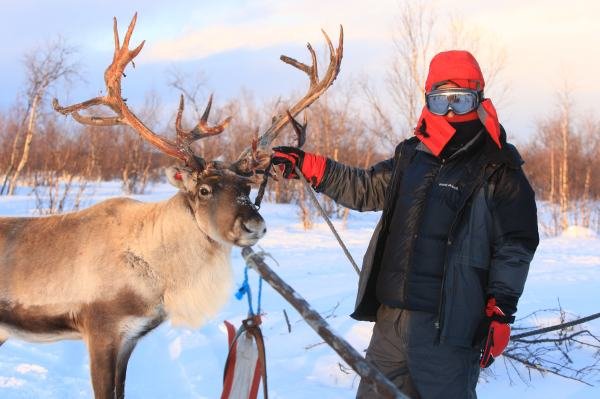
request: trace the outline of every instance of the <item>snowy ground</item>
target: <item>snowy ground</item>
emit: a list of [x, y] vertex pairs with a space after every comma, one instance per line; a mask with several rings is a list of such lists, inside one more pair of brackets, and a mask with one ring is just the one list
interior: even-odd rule
[[[321, 313], [335, 329], [361, 352], [366, 348], [373, 324], [356, 322], [347, 316], [353, 308], [357, 276], [323, 222], [310, 231], [304, 231], [298, 220], [295, 206], [264, 203], [261, 212], [267, 221], [269, 231], [259, 245], [281, 264], [270, 263], [275, 270]], [[166, 323], [140, 341], [129, 364], [126, 393], [131, 398], [216, 398], [220, 396], [223, 366], [227, 351], [227, 340], [222, 321], [228, 320], [238, 324], [247, 313], [246, 302], [234, 300], [232, 293], [232, 299], [215, 320], [196, 331], [172, 328]], [[353, 398], [358, 380], [323, 341], [277, 293], [265, 284], [262, 305], [265, 313], [263, 328], [267, 348], [269, 389], [271, 398]], [[600, 238], [593, 234], [586, 237], [579, 231], [574, 230], [560, 237], [543, 239], [536, 255], [519, 309], [520, 316], [541, 308], [555, 307], [558, 299], [565, 310], [582, 315], [598, 312], [600, 272]], [[82, 342], [68, 341], [50, 344], [32, 344], [9, 340], [0, 350], [0, 398], [87, 398], [92, 397], [87, 354]], [[479, 398], [600, 398], [600, 381], [597, 376], [594, 388], [552, 376], [542, 377], [534, 375], [528, 386], [514, 377], [510, 383], [503, 362], [498, 361], [478, 387]], [[337, 223], [342, 236], [356, 260], [361, 259], [379, 214], [375, 213], [351, 213], [346, 226]], [[35, 208], [35, 200], [24, 188], [17, 197], [0, 197], [0, 215], [31, 215]], [[91, 188], [83, 204], [88, 205], [120, 193], [117, 183], [104, 183]], [[175, 192], [169, 185], [159, 185], [152, 188], [152, 193], [138, 198], [146, 201], [155, 201], [167, 198]], [[233, 264], [238, 285], [242, 280], [244, 265], [238, 249], [233, 250]], [[283, 313], [284, 309], [289, 316], [292, 329], [289, 334]], [[600, 334], [600, 322], [590, 323], [590, 328]], [[250, 271], [252, 287], [256, 292], [256, 275]]]

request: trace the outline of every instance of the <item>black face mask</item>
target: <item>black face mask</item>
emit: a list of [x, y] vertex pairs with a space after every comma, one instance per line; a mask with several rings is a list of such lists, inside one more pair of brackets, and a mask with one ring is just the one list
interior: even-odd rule
[[440, 154], [440, 158], [447, 158], [463, 147], [473, 139], [484, 127], [482, 123], [478, 118], [473, 120], [464, 122], [453, 122], [449, 124], [457, 131], [455, 133], [446, 145]]

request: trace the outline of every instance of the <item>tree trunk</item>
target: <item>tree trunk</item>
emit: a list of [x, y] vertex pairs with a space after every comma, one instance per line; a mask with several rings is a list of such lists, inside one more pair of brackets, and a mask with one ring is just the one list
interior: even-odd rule
[[555, 151], [553, 141], [552, 143], [550, 153], [550, 185], [549, 202], [551, 205], [554, 204], [555, 200], [555, 195], [556, 175], [555, 171], [556, 167], [555, 164]]
[[7, 185], [14, 171], [15, 167], [15, 163], [17, 155], [19, 143], [20, 142], [21, 134], [22, 129], [21, 128], [24, 123], [25, 119], [31, 108], [28, 108], [24, 117], [24, 121], [19, 125], [18, 129], [15, 133], [14, 139], [13, 141], [10, 160], [7, 167], [6, 171], [4, 175], [4, 180], [2, 186], [0, 190], [0, 195], [3, 195], [8, 189]]
[[582, 208], [582, 226], [587, 227], [591, 227], [591, 209], [592, 205], [589, 199], [590, 188], [591, 184], [591, 166], [589, 162], [586, 167], [584, 183], [584, 188], [583, 192], [581, 210]]
[[564, 103], [563, 106], [563, 112], [560, 129], [561, 129], [562, 145], [560, 176], [561, 185], [560, 188], [560, 199], [561, 221], [561, 226], [563, 230], [567, 228], [569, 224], [568, 218], [569, 198], [569, 186], [568, 182], [569, 166], [568, 152], [569, 142], [569, 113], [568, 104]]
[[35, 122], [38, 104], [41, 99], [41, 95], [39, 93], [34, 96], [31, 107], [30, 111], [29, 118], [25, 140], [22, 154], [21, 159], [11, 179], [9, 188], [8, 195], [13, 195], [16, 188], [18, 178], [21, 172], [25, 166], [28, 160], [30, 151], [31, 143], [33, 138]]

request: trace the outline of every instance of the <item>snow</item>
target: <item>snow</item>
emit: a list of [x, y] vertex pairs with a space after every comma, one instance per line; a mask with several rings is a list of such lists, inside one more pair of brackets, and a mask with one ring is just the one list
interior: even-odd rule
[[571, 238], [596, 238], [597, 236], [596, 232], [588, 228], [580, 226], [570, 226], [565, 229], [561, 235], [562, 237]]
[[[258, 245], [279, 263], [267, 258], [266, 262], [322, 315], [332, 327], [361, 353], [367, 348], [372, 329], [372, 323], [357, 322], [347, 316], [353, 308], [358, 277], [326, 225], [316, 218], [314, 229], [305, 231], [299, 221], [296, 206], [264, 202], [261, 211], [267, 222], [268, 232]], [[227, 354], [227, 336], [222, 321], [228, 320], [238, 326], [247, 313], [247, 302], [235, 300], [232, 292], [231, 300], [213, 321], [195, 331], [172, 327], [165, 323], [140, 341], [129, 363], [126, 392], [129, 398], [219, 398], [221, 390], [223, 367]], [[354, 397], [359, 379], [303, 320], [297, 312], [268, 285], [264, 283], [262, 296], [263, 328], [266, 345], [270, 397], [288, 399], [312, 397], [326, 399]], [[532, 264], [517, 318], [539, 309], [555, 307], [558, 301], [567, 312], [582, 315], [598, 312], [598, 285], [600, 281], [600, 236], [581, 227], [572, 227], [556, 238], [543, 238]], [[9, 339], [0, 349], [0, 398], [88, 398], [92, 395], [86, 349], [82, 341], [65, 341], [49, 344], [33, 344]], [[483, 375], [478, 387], [478, 397], [485, 399], [513, 397], [524, 398], [600, 398], [600, 389], [549, 375], [544, 377], [534, 374], [527, 385], [514, 376], [509, 380], [503, 361], [498, 361]], [[359, 265], [380, 213], [351, 212], [347, 224], [335, 219], [334, 224]], [[0, 197], [0, 215], [35, 216], [35, 199], [26, 188], [13, 197]], [[121, 195], [118, 181], [88, 186], [83, 203], [87, 206], [115, 195]], [[146, 201], [159, 201], [174, 194], [174, 189], [165, 183], [151, 187], [151, 194], [134, 197]], [[243, 281], [244, 263], [239, 249], [234, 248], [232, 256], [237, 286]], [[540, 315], [535, 324], [542, 326], [552, 324], [557, 320]], [[250, 271], [250, 283], [256, 301], [257, 275]], [[600, 324], [596, 321], [587, 326], [600, 334]], [[289, 332], [283, 311], [288, 315], [291, 328]], [[600, 385], [597, 375], [594, 384]]]

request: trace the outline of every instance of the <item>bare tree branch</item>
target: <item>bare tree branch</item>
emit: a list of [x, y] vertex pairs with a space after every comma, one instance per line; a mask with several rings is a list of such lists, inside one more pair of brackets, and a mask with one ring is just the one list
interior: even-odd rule
[[536, 330], [525, 333], [514, 335], [510, 337], [512, 341], [518, 340], [522, 340], [522, 338], [530, 336], [537, 335], [553, 331], [559, 330], [563, 330], [573, 326], [587, 322], [595, 319], [600, 318], [600, 313], [596, 313], [585, 317], [579, 318], [570, 322], [564, 323], [559, 324]]
[[[547, 313], [552, 312], [558, 315], [559, 323], [548, 327], [532, 329], [532, 327], [515, 327], [516, 330], [529, 330], [512, 336], [510, 344], [503, 355], [508, 374], [515, 373], [523, 381], [531, 380], [531, 372], [535, 371], [542, 374], [548, 373], [579, 382], [592, 386], [591, 379], [600, 373], [600, 338], [592, 332], [590, 328], [581, 328], [584, 323], [600, 318], [600, 312], [584, 317], [579, 317], [569, 321], [570, 315], [560, 307], [560, 303], [557, 309], [545, 309], [533, 312], [520, 320], [530, 325], [540, 313]], [[523, 376], [523, 372], [527, 372], [527, 376]]]

